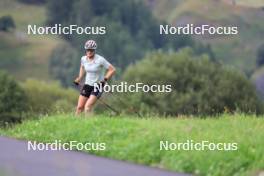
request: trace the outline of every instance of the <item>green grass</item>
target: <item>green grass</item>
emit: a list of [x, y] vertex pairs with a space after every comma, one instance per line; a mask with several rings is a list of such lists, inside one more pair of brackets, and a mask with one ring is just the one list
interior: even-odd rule
[[[178, 118], [169, 118], [165, 119], [153, 118], [143, 118], [143, 119], [124, 117], [114, 118], [99, 116], [90, 119], [80, 118], [75, 118], [70, 115], [55, 115], [38, 120], [28, 121], [7, 130], [0, 130], [0, 134], [14, 137], [19, 139], [34, 140], [41, 142], [54, 142], [54, 140], [62, 140], [62, 142], [68, 142], [73, 140], [81, 142], [106, 142], [106, 151], [95, 151], [89, 152], [98, 155], [108, 157], [166, 169], [179, 172], [194, 173], [200, 175], [225, 175], [251, 175], [264, 170], [264, 153], [263, 149], [264, 143], [264, 118], [257, 118], [253, 116], [237, 115], [224, 115], [218, 119]], [[205, 140], [216, 143], [219, 142], [225, 142], [238, 143], [238, 151], [187, 151], [180, 150], [170, 151], [159, 151], [159, 144], [160, 140], [167, 140], [170, 142], [184, 142], [191, 140], [198, 142]]]

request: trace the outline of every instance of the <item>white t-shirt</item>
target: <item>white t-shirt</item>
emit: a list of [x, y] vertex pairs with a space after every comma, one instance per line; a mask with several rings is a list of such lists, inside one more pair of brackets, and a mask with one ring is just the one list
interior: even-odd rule
[[103, 57], [97, 54], [95, 54], [94, 58], [91, 60], [86, 57], [88, 56], [82, 56], [81, 60], [81, 64], [84, 68], [86, 72], [85, 80], [85, 84], [87, 84], [91, 86], [94, 86], [94, 82], [95, 83], [102, 81], [104, 76], [104, 70], [109, 68], [109, 67], [111, 64]]

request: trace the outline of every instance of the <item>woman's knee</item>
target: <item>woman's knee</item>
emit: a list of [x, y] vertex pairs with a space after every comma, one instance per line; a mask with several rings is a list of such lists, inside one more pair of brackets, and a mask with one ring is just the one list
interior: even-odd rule
[[97, 97], [93, 95], [91, 95], [89, 99], [87, 101], [85, 105], [85, 112], [91, 112], [94, 104], [96, 103]]
[[77, 108], [77, 111], [83, 111], [84, 110], [84, 106], [77, 106], [76, 110]]
[[91, 112], [92, 110], [92, 106], [90, 105], [86, 105], [85, 108], [85, 112]]
[[87, 98], [83, 96], [80, 95], [78, 101], [78, 103], [76, 109], [78, 112], [82, 112], [84, 109], [85, 104], [87, 100]]

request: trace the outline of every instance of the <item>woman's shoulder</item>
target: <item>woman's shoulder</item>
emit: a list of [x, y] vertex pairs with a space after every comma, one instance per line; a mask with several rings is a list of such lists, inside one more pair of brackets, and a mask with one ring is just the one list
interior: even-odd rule
[[104, 60], [106, 59], [102, 56], [98, 54], [95, 54], [95, 57], [99, 60]]
[[82, 56], [81, 58], [81, 62], [85, 62], [86, 58], [86, 56]]

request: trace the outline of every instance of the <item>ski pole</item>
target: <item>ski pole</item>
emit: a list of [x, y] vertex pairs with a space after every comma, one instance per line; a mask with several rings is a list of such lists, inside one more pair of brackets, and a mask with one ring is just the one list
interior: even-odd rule
[[[114, 112], [119, 115], [121, 113], [118, 111], [114, 108], [102, 100], [100, 99], [98, 99], [99, 102], [106, 106], [106, 107]], [[72, 82], [81, 90], [84, 85], [82, 84], [76, 83], [78, 82]]]
[[[110, 94], [115, 97], [117, 98], [115, 99], [117, 99], [123, 104], [126, 106], [128, 105], [121, 99], [121, 98], [117, 96], [112, 92], [110, 90]], [[137, 114], [138, 117], [142, 117], [140, 113], [136, 110], [134, 109], [136, 108], [132, 107], [132, 111], [136, 114]]]

